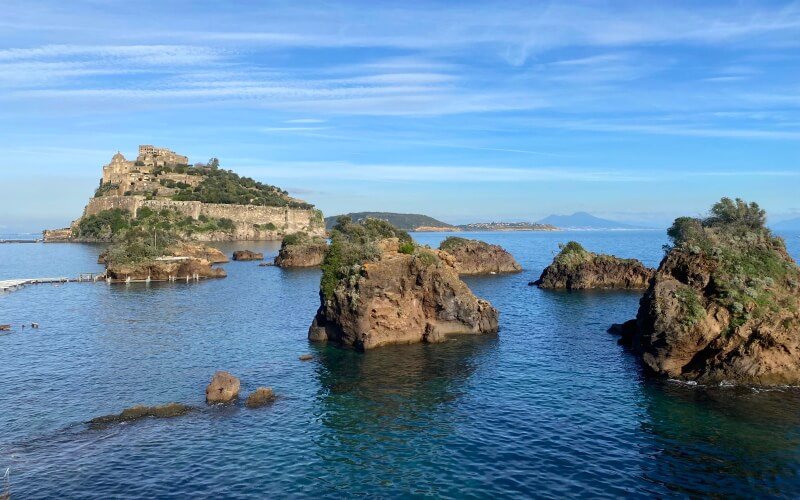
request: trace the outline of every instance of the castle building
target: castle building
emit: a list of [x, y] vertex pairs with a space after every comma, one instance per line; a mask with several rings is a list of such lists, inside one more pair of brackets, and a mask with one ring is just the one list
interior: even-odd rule
[[100, 188], [110, 195], [123, 195], [128, 192], [132, 193], [150, 191], [159, 188], [159, 184], [152, 172], [158, 167], [171, 167], [181, 165], [188, 165], [189, 161], [188, 157], [176, 153], [166, 148], [157, 148], [151, 145], [139, 145], [139, 153], [136, 160], [128, 160], [118, 151], [112, 158], [109, 164], [103, 167], [103, 174], [100, 183]]

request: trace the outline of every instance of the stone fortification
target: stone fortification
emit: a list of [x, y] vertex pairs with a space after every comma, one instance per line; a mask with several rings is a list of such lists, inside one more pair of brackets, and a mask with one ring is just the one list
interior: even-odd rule
[[[300, 209], [294, 208], [245, 205], [211, 204], [194, 201], [177, 201], [158, 199], [149, 200], [144, 196], [133, 196], [106, 196], [90, 199], [83, 213], [83, 217], [94, 215], [105, 210], [116, 209], [128, 210], [134, 218], [140, 209], [146, 207], [155, 211], [166, 209], [174, 210], [188, 217], [198, 219], [203, 216], [213, 219], [230, 219], [237, 225], [232, 236], [209, 233], [195, 235], [197, 239], [211, 241], [220, 239], [247, 240], [280, 240], [283, 235], [299, 232], [304, 232], [314, 236], [325, 236], [324, 221], [320, 212], [314, 209]], [[73, 228], [77, 227], [79, 220], [73, 222]]]

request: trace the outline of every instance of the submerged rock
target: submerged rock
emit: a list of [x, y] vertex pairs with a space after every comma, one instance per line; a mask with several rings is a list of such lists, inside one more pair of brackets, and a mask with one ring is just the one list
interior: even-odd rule
[[279, 253], [273, 261], [276, 266], [285, 268], [292, 267], [316, 267], [320, 266], [328, 249], [328, 245], [323, 237], [312, 237], [304, 233], [296, 233], [286, 236], [283, 240]]
[[575, 290], [580, 289], [646, 289], [655, 270], [646, 267], [639, 261], [635, 259], [623, 259], [613, 256], [593, 253], [586, 250], [575, 241], [560, 246], [561, 251], [554, 259], [553, 263], [544, 269], [539, 279], [528, 284], [542, 288]]
[[299, 355], [299, 360], [302, 361], [306, 361], [313, 360], [314, 358], [314, 356], [310, 354], [305, 354], [300, 356]]
[[237, 398], [240, 390], [240, 380], [228, 372], [224, 371], [217, 371], [214, 375], [210, 383], [206, 389], [206, 399], [207, 403], [222, 403], [229, 402]]
[[260, 387], [248, 396], [248, 397], [244, 405], [249, 408], [256, 408], [264, 406], [269, 403], [273, 402], [276, 398], [273, 392], [272, 388]]
[[456, 237], [448, 237], [440, 244], [439, 249], [452, 255], [455, 259], [455, 266], [459, 274], [469, 275], [507, 273], [514, 273], [522, 271], [522, 267], [517, 263], [513, 256], [499, 245], [494, 245], [478, 240], [473, 240]]
[[250, 261], [263, 260], [264, 258], [263, 253], [259, 253], [248, 250], [238, 250], [233, 252], [233, 261]]
[[651, 372], [658, 375], [707, 383], [725, 381], [750, 384], [800, 384], [800, 270], [786, 251], [783, 240], [772, 235], [764, 225], [765, 213], [756, 205], [724, 198], [712, 208], [712, 215], [704, 219], [678, 218], [668, 232], [674, 244], [662, 261], [647, 291], [641, 300], [636, 322], [636, 330], [629, 343]]
[[138, 405], [123, 410], [120, 414], [103, 416], [92, 419], [88, 424], [93, 428], [103, 428], [111, 424], [136, 420], [148, 417], [161, 418], [167, 418], [184, 415], [194, 410], [191, 406], [173, 402], [164, 405], [156, 406], [150, 406]]
[[385, 345], [444, 341], [449, 334], [471, 334], [494, 333], [498, 331], [498, 312], [489, 303], [474, 296], [455, 270], [453, 257], [447, 253], [415, 246], [408, 234], [393, 227], [384, 221], [368, 219], [358, 224], [341, 221], [333, 231], [331, 248], [323, 264], [323, 275], [321, 283], [321, 305], [309, 330], [309, 339], [313, 341], [331, 341], [365, 350]]

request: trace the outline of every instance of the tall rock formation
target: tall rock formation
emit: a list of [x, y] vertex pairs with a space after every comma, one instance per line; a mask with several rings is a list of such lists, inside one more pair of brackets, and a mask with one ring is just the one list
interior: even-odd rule
[[704, 219], [683, 217], [676, 220], [668, 232], [674, 243], [660, 265], [647, 291], [641, 301], [635, 324], [629, 324], [629, 342], [651, 372], [662, 376], [710, 383], [725, 381], [749, 384], [800, 384], [800, 270], [787, 252], [783, 240], [772, 235], [764, 225], [765, 213], [756, 204], [724, 198], [712, 207], [711, 215]]
[[332, 341], [366, 351], [383, 345], [444, 341], [449, 334], [480, 334], [498, 332], [498, 313], [487, 301], [476, 298], [459, 277], [453, 257], [444, 252], [417, 247], [406, 233], [395, 229], [386, 222], [370, 219], [359, 224], [340, 223], [332, 234], [332, 244], [324, 262], [321, 286], [321, 304], [309, 331], [309, 339], [313, 341]]

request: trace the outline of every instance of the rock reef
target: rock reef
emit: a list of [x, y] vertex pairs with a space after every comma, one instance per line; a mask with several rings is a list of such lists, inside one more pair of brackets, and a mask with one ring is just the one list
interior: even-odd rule
[[332, 244], [324, 262], [321, 286], [321, 305], [309, 330], [309, 339], [313, 341], [332, 341], [361, 350], [367, 350], [385, 345], [445, 341], [447, 335], [495, 333], [498, 329], [498, 313], [489, 302], [476, 298], [464, 282], [460, 280], [453, 257], [446, 253], [416, 246], [408, 234], [393, 227], [384, 221], [368, 219], [356, 225], [342, 220], [332, 232]]
[[641, 301], [636, 320], [622, 325], [623, 338], [641, 358], [651, 373], [668, 377], [710, 383], [726, 381], [749, 384], [800, 384], [800, 270], [788, 254], [782, 239], [774, 237], [764, 225], [765, 214], [756, 204], [724, 198], [712, 207], [711, 215], [705, 219], [679, 218], [667, 232], [674, 242]]
[[273, 388], [262, 387], [258, 387], [254, 392], [249, 395], [245, 402], [245, 406], [252, 409], [262, 407], [275, 401], [276, 397], [272, 389]]
[[233, 256], [232, 257], [234, 261], [257, 261], [264, 260], [263, 253], [254, 252], [249, 250], [238, 250], [233, 252]]
[[163, 405], [153, 406], [138, 405], [123, 410], [120, 414], [103, 416], [92, 419], [89, 423], [90, 427], [95, 429], [104, 428], [112, 424], [137, 420], [148, 417], [161, 418], [167, 418], [184, 415], [195, 409], [190, 406], [174, 402]]
[[274, 265], [285, 268], [296, 267], [319, 267], [322, 263], [325, 256], [328, 250], [328, 245], [323, 237], [311, 236], [306, 233], [295, 233], [284, 238], [278, 255], [274, 258]]
[[545, 268], [538, 280], [528, 283], [542, 288], [574, 290], [583, 289], [646, 289], [655, 270], [646, 267], [639, 261], [635, 259], [623, 259], [613, 256], [589, 252], [576, 242], [572, 241], [564, 245], [560, 245], [561, 251], [554, 259], [553, 263]]
[[474, 240], [457, 237], [448, 237], [440, 244], [439, 249], [448, 253], [454, 257], [456, 270], [463, 275], [495, 274], [500, 273], [514, 273], [522, 271], [522, 267], [517, 262], [512, 255], [500, 246], [491, 244], [478, 240]]

